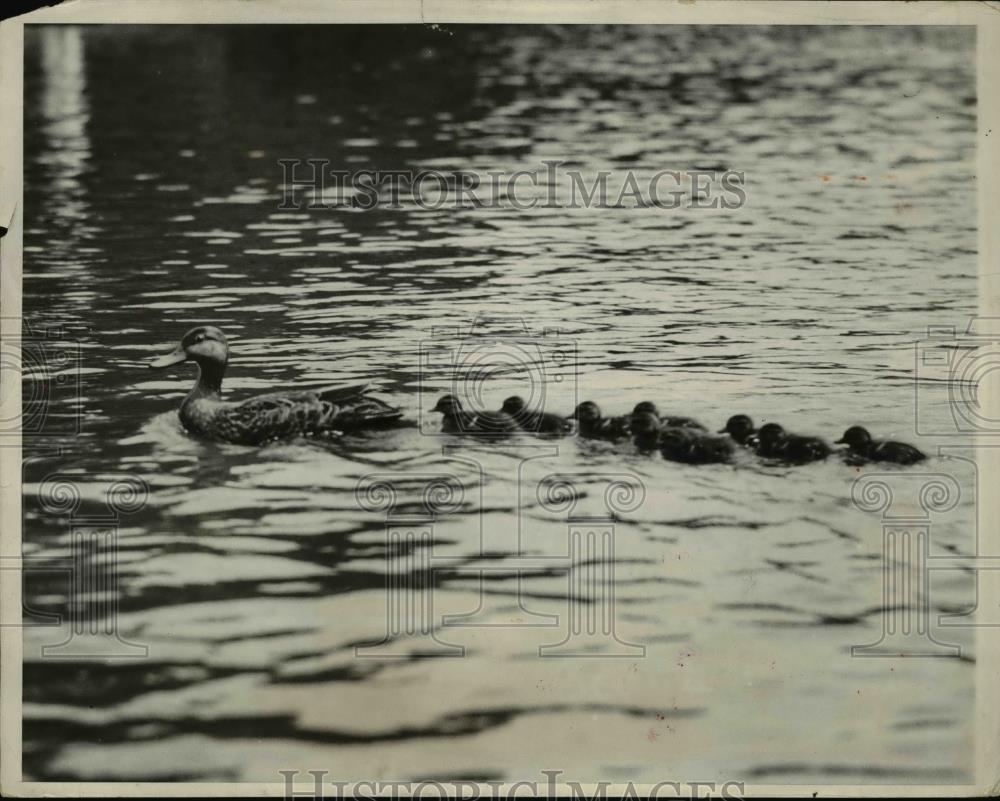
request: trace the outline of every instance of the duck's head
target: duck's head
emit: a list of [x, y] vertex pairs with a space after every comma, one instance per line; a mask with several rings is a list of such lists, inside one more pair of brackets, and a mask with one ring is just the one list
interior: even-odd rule
[[787, 435], [784, 429], [778, 423], [768, 423], [761, 427], [757, 433], [757, 438], [760, 444], [766, 447], [777, 445], [784, 441]]
[[463, 410], [459, 399], [452, 395], [443, 395], [437, 402], [431, 411], [440, 412], [446, 415], [457, 415]]
[[572, 416], [581, 423], [589, 423], [593, 424], [597, 423], [601, 420], [602, 416], [601, 410], [596, 403], [589, 401], [578, 404]]
[[523, 397], [519, 396], [512, 396], [503, 401], [501, 411], [513, 417], [519, 416], [526, 411], [527, 404]]
[[636, 403], [632, 413], [634, 417], [643, 414], [650, 414], [658, 418], [661, 416], [657, 407], [653, 402], [647, 401]]
[[871, 435], [864, 427], [858, 426], [852, 426], [846, 430], [841, 439], [837, 440], [835, 444], [847, 444], [850, 448], [858, 450], [864, 450], [871, 442]]
[[717, 433], [724, 434], [728, 433], [735, 440], [741, 443], [746, 441], [749, 437], [755, 433], [755, 428], [752, 420], [749, 416], [742, 414], [730, 416], [725, 427]]
[[642, 411], [633, 414], [630, 424], [630, 429], [633, 435], [640, 437], [649, 437], [660, 431], [661, 425], [658, 417], [653, 413], [646, 411]]
[[152, 360], [148, 366], [154, 369], [161, 369], [187, 361], [193, 361], [202, 366], [224, 367], [228, 359], [228, 345], [226, 337], [219, 328], [212, 326], [200, 326], [191, 329], [186, 333], [177, 347], [170, 353]]

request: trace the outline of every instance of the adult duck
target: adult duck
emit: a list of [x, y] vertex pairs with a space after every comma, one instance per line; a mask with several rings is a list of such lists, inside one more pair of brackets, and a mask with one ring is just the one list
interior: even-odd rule
[[228, 342], [222, 331], [214, 326], [199, 326], [188, 331], [175, 350], [152, 361], [149, 366], [155, 369], [162, 369], [188, 361], [194, 362], [199, 370], [195, 385], [181, 404], [178, 417], [186, 430], [202, 437], [242, 445], [259, 445], [272, 440], [330, 433], [340, 433], [382, 426], [401, 417], [402, 411], [368, 395], [368, 385], [263, 394], [241, 401], [222, 400], [222, 382], [229, 356]]

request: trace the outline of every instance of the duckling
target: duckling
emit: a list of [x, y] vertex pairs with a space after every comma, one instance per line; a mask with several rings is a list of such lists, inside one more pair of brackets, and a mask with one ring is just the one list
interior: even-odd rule
[[430, 411], [442, 413], [442, 432], [453, 434], [469, 433], [473, 428], [475, 421], [475, 415], [464, 410], [457, 398], [451, 395], [446, 395], [441, 397]]
[[481, 434], [504, 435], [517, 432], [519, 427], [515, 420], [504, 412], [470, 412], [465, 410], [458, 399], [452, 395], [441, 396], [432, 411], [443, 413], [442, 432], [454, 434]]
[[651, 453], [659, 447], [661, 432], [663, 428], [659, 419], [654, 413], [647, 411], [641, 411], [633, 414], [630, 423], [630, 428], [634, 444], [640, 452]]
[[831, 452], [830, 446], [819, 437], [805, 436], [788, 433], [778, 423], [768, 423], [760, 428], [756, 436], [756, 451], [759, 456], [779, 459], [792, 463], [799, 464], [825, 459]]
[[297, 436], [351, 431], [383, 426], [400, 418], [402, 411], [378, 399], [365, 394], [369, 389], [368, 385], [289, 392], [275, 392], [236, 402], [222, 401], [222, 382], [229, 355], [228, 341], [222, 331], [215, 326], [199, 326], [188, 331], [174, 351], [151, 362], [150, 368], [161, 369], [192, 360], [200, 369], [193, 388], [181, 404], [178, 417], [186, 430], [203, 437], [243, 445], [258, 445], [272, 440]]
[[527, 410], [525, 399], [519, 396], [511, 396], [504, 401], [501, 411], [513, 418], [518, 425], [523, 431], [541, 434], [563, 435], [573, 432], [573, 422], [553, 413]]
[[619, 440], [625, 438], [629, 435], [629, 417], [602, 418], [602, 413], [598, 405], [590, 400], [578, 405], [571, 416], [577, 421], [578, 432], [581, 437], [591, 439]]
[[730, 416], [725, 427], [717, 432], [719, 434], [727, 434], [735, 441], [739, 444], [749, 448], [752, 445], [751, 438], [756, 432], [752, 419], [749, 416], [742, 414]]
[[861, 426], [852, 426], [846, 430], [841, 439], [837, 440], [834, 444], [847, 444], [849, 454], [872, 461], [889, 462], [906, 465], [917, 463], [927, 458], [925, 454], [915, 447], [906, 443], [884, 440], [873, 440], [869, 432]]
[[731, 461], [735, 450], [734, 442], [727, 437], [722, 437], [708, 434], [689, 427], [662, 428], [659, 437], [660, 451], [664, 458], [671, 461], [694, 464], [727, 463]]
[[649, 401], [644, 401], [637, 404], [634, 408], [632, 413], [633, 417], [640, 414], [646, 413], [653, 414], [660, 422], [665, 427], [681, 427], [692, 428], [704, 431], [706, 430], [705, 426], [690, 417], [669, 415], [662, 415], [655, 404]]

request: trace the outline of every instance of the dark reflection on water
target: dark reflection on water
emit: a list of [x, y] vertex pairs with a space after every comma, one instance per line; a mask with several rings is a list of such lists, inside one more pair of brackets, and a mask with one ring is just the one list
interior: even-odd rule
[[[191, 440], [174, 414], [191, 375], [148, 373], [143, 365], [197, 322], [213, 322], [233, 337], [229, 391], [372, 379], [416, 421], [420, 396], [445, 390], [441, 375], [421, 376], [417, 348], [435, 326], [467, 326], [478, 314], [512, 313], [575, 344], [579, 393], [620, 412], [646, 397], [717, 426], [737, 410], [833, 437], [858, 420], [883, 433], [913, 438], [912, 344], [932, 325], [958, 325], [975, 310], [974, 41], [971, 29], [511, 27], [157, 28], [30, 29], [26, 53], [24, 316], [35, 329], [57, 326], [80, 347], [83, 429], [58, 454], [28, 443], [25, 470], [25, 552], [40, 561], [65, 558], [68, 521], [39, 506], [39, 485], [54, 472], [69, 475], [81, 491], [78, 515], [101, 514], [109, 481], [135, 474], [150, 484], [148, 504], [120, 521], [118, 617], [125, 638], [150, 647], [145, 661], [61, 662], [38, 657], [53, 630], [26, 629], [24, 770], [32, 779], [277, 779], [279, 769], [328, 769], [340, 778], [533, 777], [555, 768], [580, 781], [608, 776], [654, 781], [677, 775], [768, 781], [957, 781], [969, 778], [972, 660], [851, 660], [850, 645], [875, 641], [882, 626], [878, 521], [849, 503], [856, 470], [836, 462], [796, 469], [744, 465], [693, 470], [599, 445], [563, 441], [554, 455], [524, 441], [500, 450], [400, 429], [341, 442], [276, 444], [257, 451]], [[323, 158], [342, 168], [536, 170], [557, 158], [586, 172], [710, 168], [746, 171], [749, 205], [733, 212], [642, 210], [279, 210], [282, 158]], [[632, 473], [647, 486], [645, 502], [616, 526], [617, 623], [622, 640], [646, 645], [645, 659], [538, 659], [538, 648], [559, 638], [551, 629], [509, 626], [566, 612], [566, 571], [496, 569], [517, 539], [531, 557], [566, 554], [566, 521], [517, 488], [520, 458], [523, 488], [552, 473], [585, 473], [578, 512], [602, 513], [602, 475]], [[433, 552], [451, 560], [434, 578], [436, 614], [480, 614], [497, 628], [450, 628], [445, 639], [466, 649], [465, 659], [405, 658], [390, 662], [355, 658], [355, 645], [379, 640], [384, 630], [386, 559], [414, 559], [422, 545], [387, 552], [382, 514], [360, 510], [354, 488], [366, 474], [402, 470], [416, 482], [400, 488], [400, 512], [420, 510], [416, 475], [442, 471], [459, 477], [464, 500], [434, 524]], [[935, 547], [971, 553], [972, 494], [935, 525]], [[934, 605], [951, 612], [971, 605], [971, 577], [956, 572], [934, 580]], [[37, 608], [60, 605], [65, 579], [33, 575], [28, 590]], [[523, 377], [498, 375], [486, 393], [498, 405]], [[973, 482], [968, 464], [937, 458], [931, 468]], [[555, 387], [553, 405], [568, 412], [574, 392]], [[65, 402], [51, 411], [71, 420], [77, 408]], [[565, 735], [539, 744], [540, 728]]]

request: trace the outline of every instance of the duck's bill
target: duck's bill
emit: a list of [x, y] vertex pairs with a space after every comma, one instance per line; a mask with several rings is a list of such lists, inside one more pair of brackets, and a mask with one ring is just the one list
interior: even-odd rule
[[725, 428], [719, 430], [715, 433], [720, 434], [724, 434], [728, 433], [727, 429]]
[[149, 362], [149, 367], [153, 369], [162, 369], [182, 362], [186, 360], [186, 354], [182, 349], [178, 348], [169, 354], [158, 357]]
[[842, 439], [835, 440], [833, 444], [847, 444], [845, 439], [841, 438]]

